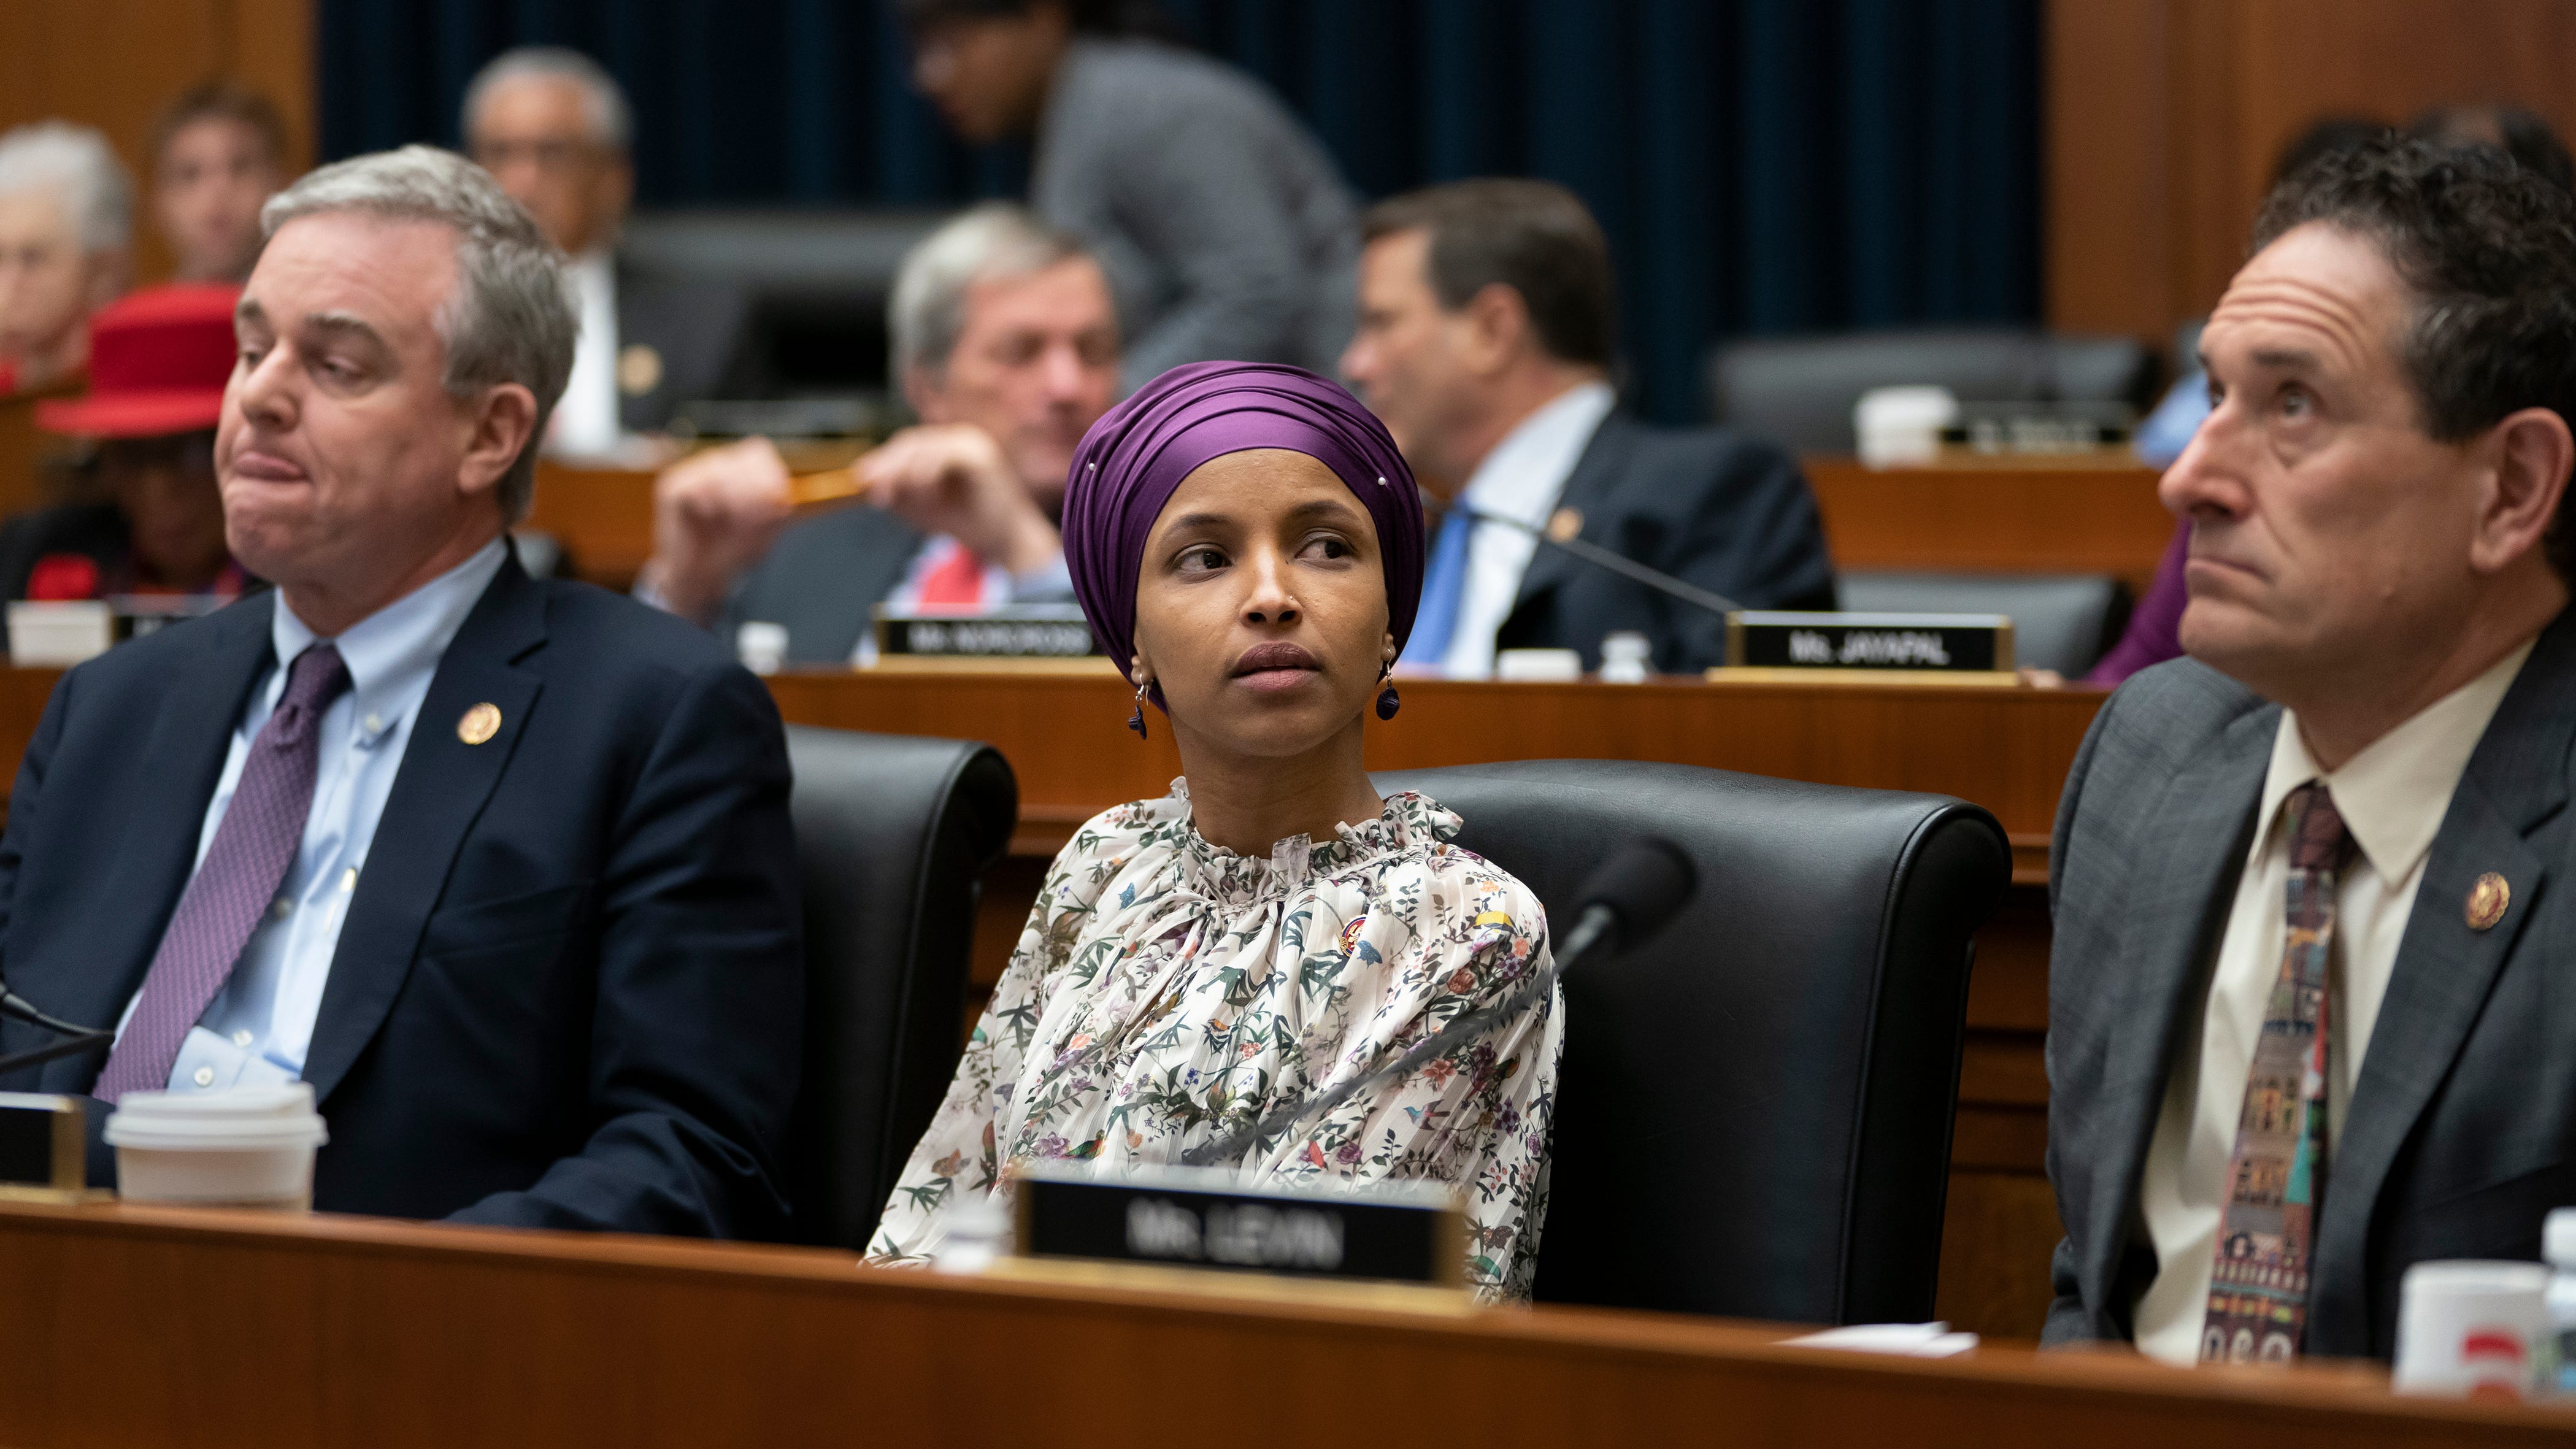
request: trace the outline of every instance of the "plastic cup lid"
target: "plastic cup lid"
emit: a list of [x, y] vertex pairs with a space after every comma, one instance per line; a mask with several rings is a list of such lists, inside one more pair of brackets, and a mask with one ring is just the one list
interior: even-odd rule
[[117, 1115], [158, 1122], [206, 1122], [290, 1118], [311, 1115], [316, 1107], [310, 1084], [295, 1083], [242, 1086], [204, 1093], [177, 1093], [165, 1091], [140, 1091], [125, 1093], [118, 1102]]
[[2576, 1267], [2576, 1207], [2555, 1209], [2545, 1218], [2544, 1235], [2544, 1256], [2554, 1263], [2564, 1266]]
[[2429, 1291], [2449, 1294], [2536, 1293], [2545, 1289], [2551, 1275], [2548, 1267], [2536, 1263], [2494, 1260], [2440, 1260], [2415, 1263], [2406, 1269], [2401, 1280], [2405, 1291]]

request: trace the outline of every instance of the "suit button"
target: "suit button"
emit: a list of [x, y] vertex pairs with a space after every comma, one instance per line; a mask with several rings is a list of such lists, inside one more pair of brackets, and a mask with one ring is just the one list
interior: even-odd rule
[[211, 1066], [200, 1066], [193, 1075], [192, 1079], [197, 1087], [204, 1088], [210, 1086], [214, 1078], [214, 1072]]

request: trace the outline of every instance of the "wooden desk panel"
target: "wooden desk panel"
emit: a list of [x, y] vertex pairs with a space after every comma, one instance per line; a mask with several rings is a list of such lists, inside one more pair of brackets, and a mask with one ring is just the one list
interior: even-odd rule
[[652, 472], [617, 469], [576, 468], [541, 459], [527, 527], [550, 534], [564, 547], [569, 575], [622, 591], [630, 586], [653, 550]]
[[1547, 1308], [1463, 1313], [867, 1269], [832, 1252], [442, 1227], [347, 1218], [0, 1205], [0, 1360], [11, 1364], [11, 1392], [0, 1396], [0, 1440], [34, 1449], [95, 1445], [312, 1445], [968, 1443], [1074, 1445], [1308, 1444], [1372, 1432], [1464, 1444], [1654, 1443], [1973, 1446], [2080, 1443], [2099, 1449], [2234, 1441], [2355, 1448], [2564, 1443], [2576, 1413], [2544, 1407], [2399, 1398], [2366, 1366], [2176, 1371], [2123, 1355], [2043, 1355], [1998, 1346], [1942, 1361], [1788, 1348], [1789, 1328], [1661, 1315]]
[[1823, 515], [1830, 550], [1838, 568], [2007, 573], [2108, 573], [2142, 597], [2175, 530], [2175, 518], [2156, 501], [2157, 471], [2128, 465], [1956, 467], [1872, 470], [1849, 458], [1811, 456], [1801, 460]]

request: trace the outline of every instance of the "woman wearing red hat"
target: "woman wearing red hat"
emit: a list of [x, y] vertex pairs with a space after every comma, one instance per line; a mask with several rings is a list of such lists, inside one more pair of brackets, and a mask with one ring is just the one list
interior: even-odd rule
[[40, 509], [0, 524], [0, 591], [9, 599], [96, 599], [119, 595], [195, 595], [228, 601], [253, 583], [229, 556], [212, 453], [213, 433], [236, 352], [231, 312], [239, 289], [230, 285], [173, 285], [133, 293], [93, 315], [88, 392], [79, 397], [38, 403], [34, 421], [48, 431], [97, 440], [95, 473], [102, 501]]

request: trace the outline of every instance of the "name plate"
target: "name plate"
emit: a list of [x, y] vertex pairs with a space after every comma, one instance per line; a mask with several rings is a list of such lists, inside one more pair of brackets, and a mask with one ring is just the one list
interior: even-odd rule
[[2013, 669], [2013, 624], [2003, 615], [1830, 612], [1742, 611], [1728, 616], [1727, 667], [1733, 669], [1817, 670], [1979, 674], [2008, 673]]
[[86, 1171], [83, 1111], [75, 1099], [61, 1095], [0, 1092], [0, 1196], [75, 1201], [84, 1195]]
[[1448, 1193], [1431, 1184], [1387, 1183], [1356, 1194], [1240, 1190], [1232, 1172], [1169, 1168], [1106, 1181], [1023, 1169], [1016, 1186], [1017, 1252], [1023, 1256], [1227, 1270], [1311, 1278], [1458, 1286], [1464, 1283], [1465, 1219]]
[[906, 611], [877, 607], [874, 617], [879, 658], [981, 660], [1063, 660], [1097, 656], [1097, 647], [1079, 606], [1067, 605], [1013, 606], [977, 614]]

